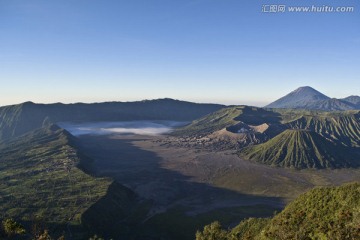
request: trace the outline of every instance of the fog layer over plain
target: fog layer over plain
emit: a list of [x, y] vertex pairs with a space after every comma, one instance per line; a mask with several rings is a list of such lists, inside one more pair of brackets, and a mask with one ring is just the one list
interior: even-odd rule
[[100, 135], [123, 134], [148, 135], [152, 136], [157, 135], [165, 134], [171, 132], [175, 127], [179, 127], [187, 124], [187, 122], [167, 121], [123, 121], [121, 122], [94, 122], [80, 123], [64, 122], [56, 124], [62, 128], [70, 132], [73, 136], [88, 135]]

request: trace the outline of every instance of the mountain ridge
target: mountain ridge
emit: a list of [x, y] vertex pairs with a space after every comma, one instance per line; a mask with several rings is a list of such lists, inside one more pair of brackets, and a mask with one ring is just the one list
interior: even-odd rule
[[199, 147], [211, 149], [226, 150], [236, 150], [239, 156], [253, 161], [274, 166], [302, 169], [307, 168], [339, 168], [358, 167], [360, 162], [355, 159], [360, 157], [360, 110], [327, 112], [323, 111], [292, 109], [266, 109], [243, 106], [225, 108], [194, 121], [189, 125], [175, 130], [171, 135], [180, 136], [180, 141], [174, 141], [174, 145]]
[[288, 94], [269, 104], [264, 107], [267, 108], [280, 108], [301, 109], [316, 110], [333, 111], [356, 110], [360, 109], [360, 97], [356, 96], [351, 96], [341, 99], [331, 98], [318, 91], [311, 87], [307, 86], [303, 87], [300, 87], [296, 89]]
[[145, 219], [151, 202], [140, 198], [130, 189], [110, 178], [97, 176], [93, 168], [93, 160], [85, 154], [77, 138], [54, 124], [45, 127], [37, 129], [23, 135], [0, 144], [0, 169], [6, 169], [0, 176], [0, 206], [1, 218], [5, 216], [20, 220], [25, 223], [33, 223], [35, 216], [48, 225], [48, 230], [55, 235], [65, 234], [66, 239], [87, 239], [96, 233], [101, 234], [109, 239], [113, 233], [111, 223], [121, 220], [122, 230], [134, 227], [130, 219], [135, 212], [140, 219]]
[[31, 102], [25, 102], [21, 104], [5, 106], [0, 108], [0, 141], [19, 136], [25, 133], [52, 123], [71, 121], [82, 121], [86, 122], [93, 121], [120, 121], [143, 120], [163, 120], [186, 121], [190, 121], [217, 110], [225, 106], [218, 104], [201, 104], [169, 99], [164, 99], [148, 100], [133, 102], [121, 102], [87, 103], [64, 104], [60, 103], [48, 104], [38, 104]]

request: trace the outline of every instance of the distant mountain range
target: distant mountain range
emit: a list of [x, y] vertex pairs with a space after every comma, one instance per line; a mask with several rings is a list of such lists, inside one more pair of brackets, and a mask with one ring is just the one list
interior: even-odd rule
[[[332, 99], [310, 87], [301, 87], [263, 108], [244, 106], [226, 106], [218, 104], [200, 104], [170, 99], [147, 100], [136, 102], [111, 102], [87, 104], [82, 103], [74, 104], [37, 104], [30, 102], [0, 108], [0, 141], [8, 141], [37, 129], [61, 122], [131, 121], [136, 120], [161, 120], [188, 121], [192, 123], [175, 131], [172, 135], [186, 138], [186, 145], [198, 147], [199, 144], [212, 150], [232, 149], [237, 151], [243, 158], [275, 166], [299, 168], [331, 168], [354, 167], [360, 166], [358, 159], [360, 154], [360, 110], [360, 96], [352, 96], [342, 99]], [[338, 112], [334, 110], [348, 110]]]
[[[245, 106], [226, 106], [218, 104], [200, 104], [170, 99], [149, 100], [136, 102], [113, 102], [86, 104], [37, 104], [30, 102], [10, 106], [0, 107], [0, 201], [0, 224], [4, 216], [20, 219], [29, 226], [34, 216], [44, 216], [41, 220], [47, 222], [52, 233], [59, 235], [67, 231], [71, 234], [75, 233], [73, 239], [86, 239], [95, 232], [110, 240], [110, 233], [123, 240], [142, 231], [146, 234], [153, 234], [153, 228], [160, 224], [159, 229], [163, 229], [163, 222], [168, 221], [170, 216], [180, 216], [177, 209], [151, 216], [153, 207], [151, 199], [142, 198], [134, 191], [116, 182], [96, 175], [94, 163], [97, 159], [91, 159], [79, 139], [60, 127], [56, 123], [69, 121], [76, 122], [151, 120], [187, 121], [191, 123], [176, 130], [160, 141], [173, 146], [188, 147], [194, 149], [209, 149], [213, 152], [225, 150], [230, 150], [244, 160], [276, 167], [300, 169], [317, 169], [360, 168], [360, 110], [353, 110], [359, 108], [360, 97], [352, 96], [342, 99], [332, 99], [310, 87], [302, 87], [264, 108]], [[283, 239], [294, 239], [300, 229], [312, 229], [314, 223], [306, 224], [312, 220], [305, 219], [298, 229], [298, 217], [310, 216], [313, 210], [307, 206], [311, 210], [307, 216], [302, 209], [304, 198], [291, 205], [281, 214], [271, 219], [250, 219], [236, 227], [231, 233], [241, 233], [236, 229], [256, 228], [256, 234], [243, 239], [254, 239], [263, 232], [274, 238], [278, 238], [278, 233], [287, 234]], [[352, 216], [341, 207], [340, 211], [325, 215], [319, 219], [330, 219], [325, 226], [332, 230], [334, 221], [327, 216]], [[339, 188], [347, 195], [352, 188], [358, 188], [358, 184]], [[347, 235], [355, 228], [344, 229], [339, 225], [338, 231]], [[225, 175], [229, 184], [240, 184], [230, 175]], [[322, 199], [328, 200], [314, 192], [315, 200], [308, 203], [317, 203]], [[343, 205], [353, 207], [359, 202], [357, 198]], [[221, 172], [227, 162], [220, 159], [218, 165]], [[280, 178], [275, 168], [274, 177], [286, 182], [287, 178]], [[295, 221], [292, 229], [287, 228], [288, 224], [279, 224]], [[140, 237], [135, 239], [157, 239], [158, 232], [156, 238]], [[256, 225], [257, 221], [261, 221], [261, 228]], [[157, 184], [156, 181], [149, 180], [150, 184]], [[345, 195], [341, 192], [341, 204]], [[300, 179], [299, 184], [306, 184]], [[311, 194], [306, 199], [313, 199]], [[335, 197], [338, 190], [334, 189]], [[331, 205], [329, 209], [336, 209]]]
[[[170, 99], [164, 99], [148, 100], [133, 102], [110, 102], [86, 104], [82, 103], [70, 104], [54, 103], [56, 104], [36, 104], [31, 102], [27, 102], [20, 104], [0, 107], [0, 141], [19, 136], [35, 129], [40, 128], [49, 124], [68, 121], [88, 122], [95, 121], [120, 121], [143, 120], [163, 120], [186, 121], [192, 121], [225, 107], [224, 105], [218, 104], [200, 104]], [[340, 110], [360, 110], [360, 96], [352, 96], [342, 99], [331, 98], [310, 87], [301, 87], [287, 95], [268, 105], [264, 108], [284, 108], [331, 111]]]
[[86, 104], [82, 103], [70, 104], [55, 103], [57, 104], [37, 104], [30, 102], [26, 102], [21, 104], [2, 107], [0, 109], [0, 141], [13, 138], [42, 127], [54, 123], [70, 121], [75, 122], [115, 121], [150, 120], [192, 121], [205, 115], [218, 110], [224, 107], [224, 105], [216, 104], [199, 104], [171, 99], [167, 99], [148, 100], [133, 102], [110, 102]]
[[291, 92], [285, 96], [269, 104], [264, 108], [283, 108], [300, 109], [317, 110], [332, 111], [355, 110], [360, 110], [360, 96], [351, 96], [341, 99], [331, 98], [325, 95], [309, 86], [304, 86], [306, 87], [301, 87]]

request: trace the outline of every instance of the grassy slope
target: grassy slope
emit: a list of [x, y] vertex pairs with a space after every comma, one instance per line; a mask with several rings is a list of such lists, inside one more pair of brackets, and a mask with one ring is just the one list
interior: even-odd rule
[[[126, 192], [123, 187], [112, 184], [110, 180], [101, 178], [95, 178], [85, 173], [77, 167], [80, 163], [84, 166], [90, 164], [82, 161], [88, 161], [79, 158], [79, 154], [76, 149], [72, 147], [72, 137], [66, 132], [54, 126], [47, 128], [43, 128], [0, 146], [1, 155], [0, 160], [0, 212], [2, 218], [11, 217], [30, 223], [40, 220], [50, 227], [51, 231], [58, 232], [67, 231], [65, 224], [69, 224], [73, 226], [79, 225], [81, 220], [86, 222], [90, 227], [95, 223], [84, 218], [83, 215], [86, 211], [87, 217], [92, 214], [88, 209], [96, 203], [114, 193], [120, 194]], [[118, 207], [112, 207], [112, 210], [117, 213], [122, 210]], [[98, 219], [102, 219], [101, 215]]]
[[277, 239], [303, 239], [306, 237], [311, 237], [314, 239], [360, 239], [360, 183], [354, 183], [352, 184], [346, 184], [340, 187], [316, 188], [300, 196], [286, 207], [283, 211], [272, 219], [269, 225], [266, 226], [262, 235], [264, 238]]
[[296, 129], [305, 129], [316, 132], [322, 136], [330, 140], [348, 147], [360, 147], [360, 112], [352, 111], [337, 113], [326, 113], [310, 115], [304, 115], [297, 119], [286, 124], [289, 128]]
[[285, 167], [302, 168], [334, 168], [352, 166], [356, 165], [355, 158], [346, 151], [345, 147], [337, 146], [324, 138], [315, 132], [303, 130], [287, 130], [265, 143], [249, 147], [242, 150], [241, 155], [245, 158], [270, 165]]
[[178, 135], [187, 135], [202, 134], [206, 134], [228, 127], [239, 122], [235, 118], [239, 116], [242, 112], [243, 107], [227, 107], [213, 113], [209, 114], [204, 117], [194, 121], [189, 125], [179, 129], [173, 134]]
[[[352, 183], [337, 187], [326, 187], [316, 188], [308, 192], [301, 195], [287, 206], [284, 210], [272, 218], [265, 219], [253, 218], [243, 221], [237, 226], [225, 233], [224, 240], [243, 240], [247, 239], [258, 240], [271, 240], [275, 239], [282, 240], [292, 239], [296, 240], [305, 239], [321, 239], [325, 240], [329, 239], [360, 239], [360, 183]], [[203, 237], [205, 233], [201, 234], [197, 234], [197, 240], [211, 240], [207, 237]], [[219, 234], [220, 230], [214, 229], [212, 235]]]
[[224, 128], [228, 128], [242, 122], [249, 125], [259, 125], [264, 123], [275, 124], [279, 124], [281, 119], [279, 114], [275, 112], [265, 110], [261, 108], [244, 106], [237, 106], [233, 107], [227, 107], [220, 110], [207, 115], [204, 117], [194, 121], [189, 125], [179, 129], [173, 134], [178, 135], [195, 135], [200, 134], [204, 135], [220, 130]]
[[76, 150], [71, 146], [67, 133], [53, 126], [52, 128], [41, 129], [14, 141], [1, 145], [0, 149], [1, 153], [0, 162], [0, 190], [2, 198], [0, 200], [1, 212], [5, 215], [16, 217], [20, 216], [25, 220], [31, 220], [35, 215], [47, 221], [61, 222], [65, 222], [69, 219], [79, 220], [79, 215], [106, 193], [107, 189], [111, 182], [108, 180], [94, 178], [86, 174], [76, 166], [80, 163]]
[[[240, 148], [241, 155], [246, 158], [259, 162], [275, 166], [301, 168], [329, 168], [356, 167], [359, 165], [360, 129], [360, 113], [357, 111], [333, 112], [315, 111], [286, 109], [274, 110], [267, 110], [259, 108], [243, 106], [225, 108], [204, 117], [183, 128], [177, 130], [174, 134], [180, 136], [195, 136], [200, 137], [204, 136], [213, 137], [209, 134], [224, 128], [228, 129], [235, 128], [240, 123], [254, 126], [266, 123], [270, 126], [264, 133], [255, 133], [258, 135], [250, 136], [256, 138], [260, 141], [247, 141], [248, 147], [241, 150], [243, 143]], [[234, 143], [224, 138], [220, 140], [221, 147], [234, 149]], [[213, 140], [213, 144], [218, 143]], [[271, 139], [266, 142], [269, 137]]]

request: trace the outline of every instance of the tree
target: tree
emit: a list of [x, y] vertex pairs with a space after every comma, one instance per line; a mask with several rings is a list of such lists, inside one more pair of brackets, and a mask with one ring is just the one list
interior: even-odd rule
[[2, 221], [2, 226], [5, 233], [8, 237], [13, 237], [11, 236], [25, 234], [26, 232], [23, 226], [20, 224], [16, 222], [12, 219], [7, 219]]
[[217, 220], [209, 225], [205, 226], [203, 232], [197, 231], [196, 236], [196, 240], [227, 240], [227, 231], [223, 230], [220, 223]]

